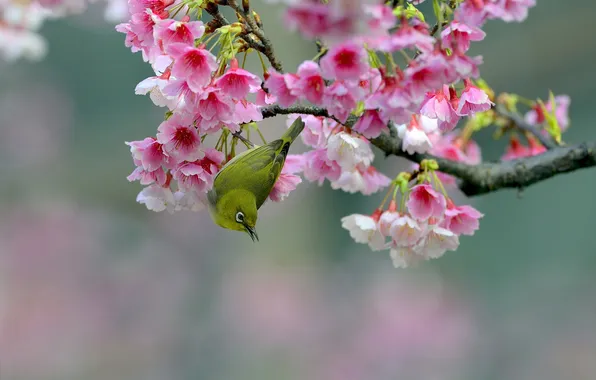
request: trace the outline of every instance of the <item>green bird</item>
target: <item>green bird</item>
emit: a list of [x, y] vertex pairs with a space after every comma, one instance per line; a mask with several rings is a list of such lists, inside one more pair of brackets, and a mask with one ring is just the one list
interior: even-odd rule
[[282, 137], [262, 146], [256, 146], [232, 158], [218, 173], [214, 179], [213, 186], [207, 195], [211, 217], [216, 224], [224, 228], [248, 233], [254, 242], [259, 239], [255, 229], [258, 215], [257, 211], [266, 200], [274, 186], [283, 168], [290, 146], [303, 130], [305, 124], [299, 116]]

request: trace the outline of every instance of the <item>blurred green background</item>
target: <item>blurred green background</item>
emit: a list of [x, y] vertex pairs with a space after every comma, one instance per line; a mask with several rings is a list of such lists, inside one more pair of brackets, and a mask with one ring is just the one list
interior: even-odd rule
[[[153, 213], [134, 201], [142, 186], [125, 181], [133, 166], [126, 142], [154, 135], [163, 114], [147, 97], [133, 95], [135, 85], [151, 74], [150, 67], [124, 47], [124, 36], [102, 21], [102, 8], [93, 6], [83, 15], [46, 24], [41, 32], [49, 41], [49, 54], [43, 62], [2, 65], [0, 72], [0, 374], [1, 380], [140, 379], [272, 379], [347, 380], [424, 379], [595, 379], [596, 373], [596, 236], [594, 230], [596, 171], [592, 169], [560, 176], [522, 191], [504, 191], [467, 200], [485, 215], [475, 236], [462, 238], [459, 250], [409, 270], [394, 270], [388, 255], [354, 243], [338, 221], [347, 214], [371, 212], [382, 196], [351, 195], [303, 182], [284, 203], [264, 206], [259, 223], [260, 243], [254, 245], [247, 236], [214, 227], [207, 213]], [[563, 137], [569, 143], [595, 138], [593, 94], [596, 89], [594, 66], [596, 51], [592, 30], [596, 3], [587, 0], [568, 2], [540, 0], [524, 24], [488, 23], [486, 40], [473, 46], [473, 52], [485, 56], [480, 74], [498, 91], [516, 92], [531, 98], [546, 98], [549, 91], [571, 95], [571, 128]], [[287, 69], [294, 70], [301, 60], [313, 56], [313, 46], [283, 29], [280, 5], [255, 5]], [[496, 160], [505, 147], [484, 132], [478, 138], [485, 159]], [[378, 166], [391, 177], [407, 164], [378, 154]], [[280, 134], [286, 119], [280, 118], [262, 123], [269, 136]]]

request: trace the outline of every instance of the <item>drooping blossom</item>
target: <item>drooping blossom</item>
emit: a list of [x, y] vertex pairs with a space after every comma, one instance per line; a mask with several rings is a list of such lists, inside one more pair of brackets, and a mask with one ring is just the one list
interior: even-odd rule
[[442, 43], [454, 50], [461, 52], [465, 52], [469, 49], [471, 41], [479, 41], [483, 40], [486, 33], [477, 27], [456, 21], [452, 21], [441, 33]]
[[304, 154], [304, 162], [305, 162], [303, 175], [306, 179], [312, 182], [317, 182], [320, 186], [326, 178], [330, 181], [337, 181], [340, 177], [342, 173], [342, 168], [336, 161], [329, 158], [326, 149], [323, 148], [310, 151]]
[[279, 104], [284, 107], [288, 107], [297, 101], [298, 97], [291, 92], [299, 78], [294, 74], [280, 74], [272, 68], [269, 68], [265, 81], [265, 86], [271, 94], [275, 96]]
[[194, 161], [203, 157], [205, 153], [199, 148], [200, 144], [200, 137], [195, 127], [190, 125], [189, 121], [176, 114], [174, 114], [171, 118], [161, 123], [158, 129], [157, 138], [157, 142], [163, 145], [163, 149], [168, 156], [172, 157], [178, 161]]
[[475, 231], [479, 228], [479, 219], [483, 217], [484, 215], [470, 205], [455, 206], [452, 202], [449, 202], [445, 211], [445, 219], [443, 223], [444, 228], [458, 235], [464, 234], [465, 235], [473, 235]]
[[216, 80], [215, 85], [232, 98], [235, 99], [240, 100], [245, 98], [249, 92], [252, 93], [260, 89], [260, 79], [255, 75], [243, 69], [238, 67], [238, 63], [236, 59], [230, 61], [230, 66], [224, 74]]
[[350, 86], [346, 83], [341, 81], [335, 81], [332, 85], [325, 88], [323, 99], [323, 105], [326, 107], [330, 114], [335, 116], [340, 122], [345, 123], [351, 112], [357, 105], [357, 99], [360, 94], [357, 88]]
[[385, 244], [385, 239], [379, 230], [378, 221], [381, 214], [377, 213], [370, 216], [358, 214], [353, 214], [342, 218], [341, 221], [343, 228], [349, 231], [351, 237], [358, 243], [368, 244], [372, 250], [381, 250]]
[[490, 101], [488, 94], [481, 89], [473, 85], [471, 81], [467, 79], [464, 79], [465, 88], [461, 94], [456, 111], [459, 116], [469, 116], [475, 113], [489, 110], [494, 104], [494, 103]]
[[446, 208], [446, 199], [442, 194], [434, 189], [428, 184], [416, 185], [411, 191], [407, 203], [408, 210], [412, 216], [418, 220], [426, 220], [431, 217], [442, 218]]
[[204, 48], [191, 46], [183, 43], [173, 43], [167, 46], [166, 52], [174, 59], [174, 63], [172, 67], [172, 74], [178, 79], [184, 79], [193, 92], [200, 93], [203, 87], [210, 83], [212, 74], [217, 68], [216, 57]]
[[325, 88], [325, 81], [321, 75], [321, 71], [318, 64], [312, 61], [304, 61], [298, 68], [297, 74], [298, 78], [290, 92], [294, 95], [306, 100], [316, 105], [320, 105], [322, 101]]
[[173, 179], [177, 181], [179, 188], [183, 191], [187, 192], [192, 190], [198, 193], [205, 193], [212, 188], [214, 178], [225, 158], [223, 153], [210, 147], [205, 153], [205, 157], [199, 160], [191, 162], [181, 162], [173, 171]]
[[379, 136], [383, 131], [387, 129], [387, 125], [388, 121], [384, 118], [382, 116], [381, 112], [377, 110], [365, 110], [364, 114], [360, 117], [352, 129], [367, 138], [375, 138]]
[[321, 59], [320, 63], [322, 74], [326, 79], [347, 80], [352, 80], [361, 76], [367, 72], [368, 68], [366, 61], [367, 57], [366, 52], [363, 47], [355, 43], [349, 41], [344, 43], [336, 45], [329, 50], [325, 56]]
[[280, 202], [287, 198], [291, 191], [295, 190], [298, 184], [302, 182], [301, 178], [295, 174], [304, 170], [304, 157], [300, 155], [288, 155], [281, 173], [269, 195], [270, 199], [275, 202]]
[[435, 92], [430, 92], [426, 94], [425, 99], [422, 103], [420, 110], [420, 114], [432, 119], [437, 119], [439, 129], [443, 132], [448, 132], [454, 129], [460, 118], [456, 110], [458, 100], [457, 95], [453, 89], [446, 85], [443, 86], [443, 87]]
[[369, 166], [374, 158], [374, 155], [370, 146], [370, 143], [356, 135], [349, 134], [345, 132], [338, 132], [338, 133], [331, 135], [328, 140], [327, 155], [329, 159], [335, 161], [345, 170], [350, 170], [354, 168], [358, 165]]
[[[569, 126], [569, 120], [568, 111], [570, 104], [570, 97], [567, 95], [558, 95], [554, 97], [555, 103], [555, 116], [558, 124], [563, 133]], [[540, 105], [536, 104], [531, 110], [526, 113], [524, 117], [526, 122], [533, 125], [537, 125], [545, 122], [545, 118], [544, 111]], [[545, 106], [547, 112], [552, 113], [553, 111], [553, 105], [551, 100], [549, 99]]]
[[167, 209], [172, 211], [176, 203], [174, 196], [172, 192], [169, 188], [154, 184], [144, 188], [138, 195], [136, 199], [137, 202], [145, 205], [148, 209], [152, 211], [159, 212], [163, 211]]
[[402, 140], [402, 150], [403, 150], [410, 154], [419, 153], [425, 153], [433, 147], [429, 137], [420, 124], [417, 116], [412, 114], [410, 124], [402, 124], [397, 126], [398, 137]]
[[459, 239], [457, 235], [451, 231], [438, 226], [437, 224], [427, 226], [428, 230], [417, 245], [413, 247], [417, 254], [421, 255], [426, 259], [435, 259], [440, 257], [447, 251], [455, 251], [459, 245]]

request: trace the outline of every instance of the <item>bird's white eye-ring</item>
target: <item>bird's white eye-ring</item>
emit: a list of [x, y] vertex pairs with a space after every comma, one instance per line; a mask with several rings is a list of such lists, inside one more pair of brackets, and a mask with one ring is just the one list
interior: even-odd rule
[[243, 223], [244, 221], [244, 214], [241, 212], [237, 212], [235, 217], [237, 222], [239, 223]]

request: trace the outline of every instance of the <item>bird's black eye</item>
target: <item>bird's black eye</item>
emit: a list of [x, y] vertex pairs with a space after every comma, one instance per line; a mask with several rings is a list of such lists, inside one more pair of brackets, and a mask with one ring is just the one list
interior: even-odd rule
[[237, 222], [239, 223], [243, 223], [244, 221], [244, 214], [241, 212], [237, 212], [235, 217]]

